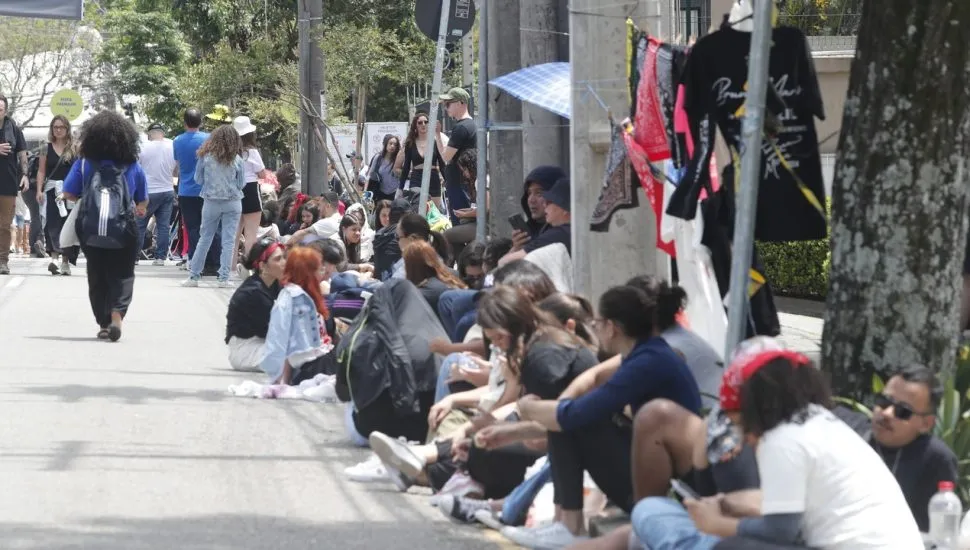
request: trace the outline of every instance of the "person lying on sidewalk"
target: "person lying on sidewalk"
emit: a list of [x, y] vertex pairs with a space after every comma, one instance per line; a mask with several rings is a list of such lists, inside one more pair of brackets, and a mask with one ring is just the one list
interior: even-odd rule
[[745, 439], [755, 447], [762, 495], [760, 516], [737, 519], [725, 509], [725, 495], [685, 500], [684, 507], [665, 497], [649, 497], [638, 503], [632, 515], [633, 530], [650, 550], [759, 548], [772, 549], [813, 548], [819, 550], [922, 549], [923, 541], [897, 482], [877, 454], [854, 432], [831, 412], [831, 392], [822, 373], [803, 355], [782, 349], [770, 338], [758, 337], [744, 343], [725, 373], [720, 394], [722, 409], [740, 411], [740, 423]]

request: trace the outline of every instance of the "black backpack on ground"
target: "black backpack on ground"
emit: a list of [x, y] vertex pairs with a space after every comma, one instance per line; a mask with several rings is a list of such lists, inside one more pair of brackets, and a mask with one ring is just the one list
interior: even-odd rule
[[125, 176], [125, 167], [106, 164], [101, 166], [82, 160], [82, 181], [87, 167], [94, 170], [90, 183], [84, 190], [78, 205], [79, 210], [76, 222], [76, 231], [82, 246], [109, 249], [121, 249], [131, 247], [137, 238], [131, 198]]

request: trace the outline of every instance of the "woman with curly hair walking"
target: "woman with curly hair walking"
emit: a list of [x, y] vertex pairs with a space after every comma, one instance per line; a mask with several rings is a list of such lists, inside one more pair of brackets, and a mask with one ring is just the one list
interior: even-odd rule
[[204, 200], [200, 236], [195, 252], [189, 262], [190, 277], [183, 282], [183, 286], [197, 287], [199, 282], [206, 257], [221, 220], [221, 251], [218, 278], [220, 286], [227, 287], [235, 253], [233, 248], [242, 210], [243, 189], [246, 183], [243, 161], [240, 155], [242, 151], [242, 141], [236, 130], [230, 125], [218, 127], [196, 153], [199, 159], [195, 173], [195, 181], [202, 186], [201, 196]]
[[[82, 125], [79, 152], [80, 161], [74, 163], [63, 183], [63, 198], [67, 201], [75, 201], [83, 197], [82, 203], [88, 202], [85, 194], [91, 187], [96, 174], [100, 177], [98, 183], [104, 195], [112, 183], [122, 176], [127, 186], [127, 194], [121, 194], [132, 202], [135, 215], [145, 217], [148, 200], [146, 176], [138, 163], [140, 138], [137, 129], [126, 119], [115, 112], [101, 111]], [[80, 231], [81, 246], [87, 261], [87, 277], [92, 310], [100, 329], [96, 337], [116, 341], [121, 337], [122, 322], [132, 300], [134, 277], [134, 267], [138, 252], [137, 233], [130, 203], [118, 209], [118, 220], [110, 220], [127, 226], [120, 247], [102, 247]], [[109, 215], [111, 208], [102, 202], [100, 212], [90, 212], [85, 215]], [[78, 215], [77, 229], [84, 226], [83, 209]]]

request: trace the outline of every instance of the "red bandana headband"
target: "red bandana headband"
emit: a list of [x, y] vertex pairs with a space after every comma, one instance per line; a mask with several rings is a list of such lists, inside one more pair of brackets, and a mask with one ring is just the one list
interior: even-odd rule
[[772, 349], [749, 353], [740, 352], [724, 373], [720, 390], [720, 408], [725, 411], [735, 411], [740, 410], [740, 398], [741, 386], [765, 365], [777, 359], [784, 359], [797, 366], [811, 365], [810, 359], [803, 354], [789, 350], [781, 349]]
[[276, 250], [281, 248], [284, 246], [280, 242], [275, 242], [267, 247], [255, 262], [254, 261], [253, 268], [258, 269]]

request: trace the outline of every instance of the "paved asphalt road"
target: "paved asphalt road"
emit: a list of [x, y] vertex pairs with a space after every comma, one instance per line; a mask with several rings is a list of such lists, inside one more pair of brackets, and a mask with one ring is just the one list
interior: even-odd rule
[[453, 526], [428, 505], [426, 490], [402, 495], [388, 485], [363, 486], [343, 480], [341, 470], [365, 458], [365, 452], [345, 444], [339, 406], [286, 401], [260, 401], [226, 396], [227, 386], [245, 378], [229, 369], [223, 342], [225, 309], [231, 290], [211, 288], [184, 289], [177, 286], [184, 273], [173, 267], [138, 266], [134, 298], [120, 343], [95, 341], [96, 327], [88, 305], [83, 267], [70, 277], [52, 277], [45, 272], [46, 261], [13, 258], [11, 276], [0, 277], [0, 363], [5, 381], [0, 386], [0, 473], [3, 490], [0, 499], [0, 549], [68, 550], [393, 549], [473, 550], [500, 547], [477, 528]]

